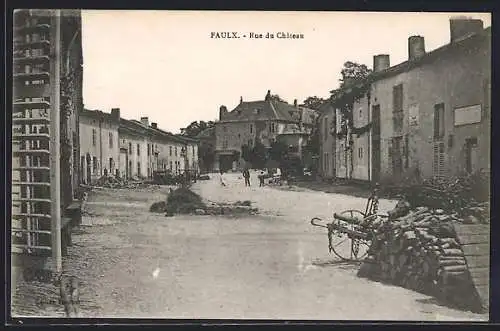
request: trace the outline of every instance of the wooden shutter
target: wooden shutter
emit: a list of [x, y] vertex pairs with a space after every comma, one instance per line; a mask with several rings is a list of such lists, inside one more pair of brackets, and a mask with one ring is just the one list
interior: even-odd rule
[[434, 144], [433, 167], [433, 176], [437, 178], [442, 178], [444, 177], [446, 173], [445, 168], [445, 153], [444, 142], [435, 142]]

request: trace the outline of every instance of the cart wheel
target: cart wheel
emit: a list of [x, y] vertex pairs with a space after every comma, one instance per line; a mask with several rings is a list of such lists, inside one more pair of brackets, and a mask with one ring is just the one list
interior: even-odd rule
[[[332, 242], [332, 250], [335, 255], [341, 259], [345, 261], [359, 261], [366, 257], [368, 253], [369, 245], [369, 241], [363, 239], [353, 238], [352, 239], [349, 235], [342, 233], [337, 234], [337, 239]], [[347, 210], [340, 213], [340, 215], [346, 216], [352, 218], [356, 218], [361, 219], [365, 218], [365, 214], [358, 210]], [[360, 228], [354, 224], [350, 224], [346, 222], [341, 223], [349, 229], [353, 230], [357, 230]]]

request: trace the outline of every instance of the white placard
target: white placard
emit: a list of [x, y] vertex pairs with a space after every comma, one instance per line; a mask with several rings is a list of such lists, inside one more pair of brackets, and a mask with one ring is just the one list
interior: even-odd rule
[[417, 126], [419, 123], [419, 104], [411, 104], [409, 108], [409, 126]]
[[466, 107], [458, 108], [454, 108], [454, 125], [457, 126], [461, 125], [472, 124], [481, 122], [481, 105], [475, 105]]

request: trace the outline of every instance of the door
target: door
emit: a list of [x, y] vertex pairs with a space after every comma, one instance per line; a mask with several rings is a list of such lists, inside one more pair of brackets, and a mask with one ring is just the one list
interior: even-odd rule
[[477, 170], [477, 166], [473, 163], [478, 159], [477, 150], [477, 138], [473, 137], [475, 138], [470, 138], [466, 139], [465, 148], [465, 168], [467, 173], [472, 173]]
[[380, 106], [376, 105], [372, 107], [372, 148], [371, 152], [372, 156], [372, 181], [377, 183], [380, 179], [380, 164], [381, 160], [380, 153]]
[[91, 158], [90, 154], [87, 153], [86, 164], [86, 171], [87, 179], [86, 177], [87, 183], [88, 184], [92, 183], [91, 182], [91, 171], [92, 173], [91, 164]]
[[401, 176], [402, 172], [402, 137], [393, 137], [392, 142], [392, 160], [393, 174], [396, 178]]

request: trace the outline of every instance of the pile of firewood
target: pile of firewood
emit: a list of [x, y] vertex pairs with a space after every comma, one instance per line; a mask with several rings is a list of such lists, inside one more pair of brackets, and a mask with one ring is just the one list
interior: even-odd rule
[[473, 299], [476, 295], [467, 267], [465, 257], [455, 233], [452, 223], [460, 220], [457, 216], [447, 214], [441, 209], [434, 210], [426, 207], [419, 207], [410, 211], [408, 202], [400, 202], [393, 211], [389, 212], [389, 218], [378, 218], [373, 224], [372, 242], [366, 259], [358, 272], [358, 276], [386, 282], [440, 298], [452, 303], [461, 304], [476, 305]]

